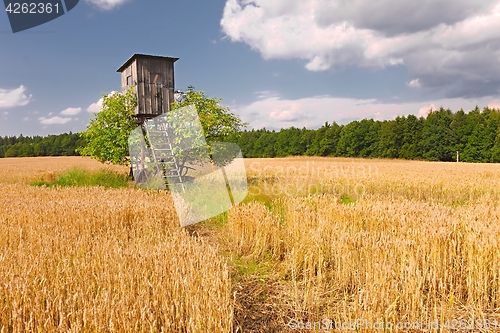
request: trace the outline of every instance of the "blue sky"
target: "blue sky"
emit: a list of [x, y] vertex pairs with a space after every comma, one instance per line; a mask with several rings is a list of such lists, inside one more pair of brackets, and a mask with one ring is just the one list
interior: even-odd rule
[[186, 89], [189, 84], [211, 96], [223, 98], [223, 103], [254, 128], [280, 129], [292, 126], [314, 128], [321, 126], [325, 121], [343, 123], [362, 118], [391, 119], [398, 115], [414, 114], [423, 117], [430, 108], [473, 109], [474, 105], [500, 107], [500, 0], [471, 1], [425, 0], [415, 2], [358, 0], [350, 2], [339, 0], [209, 0], [80, 0], [78, 6], [60, 18], [26, 31], [12, 34], [6, 13], [0, 13], [0, 135], [41, 135], [83, 131], [90, 120], [90, 111], [99, 111], [99, 100], [102, 94], [120, 90], [120, 74], [115, 71], [135, 52], [180, 58], [175, 64], [175, 89]]

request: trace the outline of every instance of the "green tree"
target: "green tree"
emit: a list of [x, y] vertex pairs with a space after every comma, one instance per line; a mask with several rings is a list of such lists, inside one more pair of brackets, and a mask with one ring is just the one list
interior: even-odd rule
[[26, 143], [27, 140], [25, 140], [24, 143], [18, 143], [20, 144], [18, 152], [18, 156], [21, 157], [31, 157], [35, 156], [33, 145], [29, 143]]
[[254, 147], [255, 152], [258, 157], [268, 158], [271, 157], [275, 157], [275, 152], [274, 148], [276, 143], [277, 136], [275, 132], [271, 132], [265, 131], [260, 136], [255, 142]]
[[[453, 119], [450, 125], [451, 132], [455, 143], [455, 147], [454, 149], [461, 152], [464, 148], [466, 146], [467, 140], [466, 126], [467, 124], [466, 120], [467, 116], [463, 110], [461, 109], [453, 115]], [[470, 133], [467, 134], [470, 135]]]
[[422, 159], [422, 152], [418, 143], [420, 142], [422, 134], [422, 130], [424, 122], [424, 118], [422, 117], [418, 118], [414, 115], [410, 114], [405, 118], [404, 116], [401, 120], [403, 129], [402, 140], [402, 145], [399, 152], [399, 157], [406, 159]]
[[386, 158], [397, 158], [399, 155], [402, 143], [403, 135], [402, 117], [397, 117], [396, 120], [388, 121], [384, 121], [380, 123], [380, 127], [378, 135], [377, 150], [376, 156]]
[[356, 120], [349, 123], [343, 127], [341, 131], [340, 136], [336, 150], [336, 155], [344, 157], [354, 157], [358, 155], [360, 150], [361, 150], [359, 137], [358, 139], [357, 135], [358, 129], [360, 125], [359, 121]]
[[378, 135], [380, 128], [380, 122], [372, 119], [363, 119], [360, 123], [360, 127], [357, 129], [359, 130], [357, 134], [359, 141], [360, 139], [362, 149], [360, 150], [359, 155], [362, 157], [375, 157], [376, 155], [377, 141]]
[[336, 150], [337, 156], [354, 157], [373, 157], [376, 147], [376, 142], [380, 124], [372, 119], [364, 119], [360, 121], [354, 121], [343, 127], [340, 133], [340, 136]]
[[494, 161], [498, 159], [496, 155], [498, 150], [494, 147], [499, 126], [499, 121], [497, 112], [486, 107], [482, 111], [478, 113], [474, 110], [471, 115], [473, 117], [478, 118], [471, 134], [467, 137], [467, 141], [461, 155], [463, 161], [470, 162], [485, 162]]
[[[206, 96], [203, 91], [196, 91], [193, 86], [189, 86], [183, 100], [179, 102], [176, 101], [171, 104], [171, 110], [176, 110], [183, 107], [194, 106], [203, 130], [204, 138], [195, 138], [196, 128], [188, 126], [175, 126], [176, 138], [180, 142], [173, 142], [177, 145], [181, 143], [185, 138], [189, 138], [195, 146], [191, 149], [178, 149], [174, 148], [174, 154], [179, 153], [179, 157], [181, 169], [183, 169], [185, 164], [189, 162], [194, 164], [205, 163], [207, 147], [210, 161], [219, 166], [223, 166], [229, 163], [236, 155], [239, 150], [235, 147], [230, 145], [213, 145], [212, 142], [224, 142], [232, 134], [239, 133], [246, 125], [239, 117], [230, 112], [230, 109], [219, 104], [223, 99]], [[186, 118], [186, 122], [190, 120], [188, 114], [181, 113], [174, 121], [178, 123], [180, 119]], [[216, 149], [218, 154], [216, 160], [214, 156]], [[207, 146], [200, 145], [205, 140]]]
[[206, 96], [203, 91], [196, 91], [193, 86], [189, 86], [185, 94], [185, 98], [180, 102], [174, 101], [171, 105], [171, 109], [175, 110], [185, 106], [194, 105], [198, 113], [207, 143], [214, 141], [223, 142], [230, 136], [241, 131], [247, 124], [242, 122], [241, 118], [230, 112], [229, 108], [221, 106], [220, 103], [223, 99]]
[[286, 129], [281, 129], [277, 136], [275, 147], [277, 157], [293, 156], [302, 155], [306, 150], [306, 146], [305, 142], [301, 142], [301, 130], [294, 127]]
[[6, 151], [4, 155], [4, 157], [8, 158], [9, 157], [18, 157], [19, 145], [17, 144], [15, 145], [11, 145]]
[[326, 130], [330, 127], [330, 124], [326, 121], [325, 124], [314, 132], [314, 137], [312, 141], [305, 154], [309, 156], [321, 156], [322, 154], [321, 150], [320, 149], [320, 142], [324, 139]]
[[301, 131], [301, 134], [299, 142], [299, 151], [300, 155], [305, 155], [307, 154], [307, 150], [309, 150], [315, 138], [315, 135], [316, 131], [314, 130], [309, 130], [304, 127]]
[[421, 149], [423, 150], [423, 157], [428, 160], [439, 161], [451, 161], [454, 159], [455, 151], [454, 152], [455, 146], [454, 137], [450, 127], [453, 117], [451, 110], [442, 108], [438, 109], [440, 110], [432, 111], [427, 115], [422, 131]]
[[86, 131], [81, 133], [81, 137], [85, 140], [86, 145], [78, 149], [79, 153], [84, 156], [89, 156], [101, 162], [105, 162], [115, 164], [126, 164], [129, 153], [128, 148], [128, 138], [130, 134], [137, 126], [133, 116], [135, 115], [136, 97], [132, 88], [123, 94], [119, 93], [114, 93], [103, 97], [103, 105], [101, 111], [93, 114]]
[[[134, 91], [131, 87], [125, 94], [116, 93], [103, 97], [103, 106], [101, 111], [94, 114], [85, 132], [81, 133], [81, 138], [84, 139], [85, 145], [77, 150], [81, 155], [90, 156], [102, 162], [117, 164], [127, 164], [129, 152], [128, 145], [128, 137], [137, 126], [134, 120], [134, 111], [137, 101]], [[191, 105], [195, 106], [202, 126], [207, 143], [215, 141], [223, 141], [232, 134], [238, 133], [246, 124], [242, 122], [240, 118], [230, 112], [228, 108], [220, 105], [221, 99], [207, 96], [202, 92], [195, 90], [191, 85], [186, 92], [184, 100], [180, 102], [173, 102], [171, 106], [172, 110]]]
[[340, 138], [340, 134], [343, 127], [334, 122], [330, 127], [326, 129], [324, 137], [320, 140], [319, 145], [319, 152], [321, 156], [333, 156], [335, 155], [338, 144]]
[[232, 133], [226, 138], [225, 142], [229, 142], [237, 144], [241, 149], [243, 157], [248, 158], [254, 157], [258, 157], [257, 153], [254, 156], [254, 148], [255, 144], [258, 139], [261, 132], [266, 132], [265, 128], [257, 131], [253, 129], [250, 131], [245, 130], [241, 132], [237, 133]]

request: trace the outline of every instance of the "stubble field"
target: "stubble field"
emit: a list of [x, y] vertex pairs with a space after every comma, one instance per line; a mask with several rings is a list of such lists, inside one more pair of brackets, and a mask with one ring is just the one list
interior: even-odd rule
[[[181, 230], [169, 192], [126, 188], [78, 187], [54, 188], [29, 186], [32, 181], [55, 179], [59, 173], [73, 166], [97, 169], [105, 167], [87, 157], [40, 158], [0, 159], [0, 331], [81, 332], [274, 332], [332, 330], [337, 327], [365, 332], [378, 331], [381, 325], [389, 331], [413, 331], [463, 329], [478, 331], [497, 331], [496, 321], [500, 322], [500, 206], [500, 165], [326, 158], [245, 159], [249, 183], [249, 195], [245, 201], [224, 215]], [[114, 171], [126, 173], [126, 168], [114, 167]]]

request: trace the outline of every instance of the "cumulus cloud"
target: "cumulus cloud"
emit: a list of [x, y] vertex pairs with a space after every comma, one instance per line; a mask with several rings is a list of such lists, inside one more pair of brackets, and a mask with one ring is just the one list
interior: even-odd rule
[[433, 103], [430, 104], [425, 106], [420, 107], [417, 114], [418, 117], [425, 117], [429, 114], [431, 110], [435, 110], [440, 109]]
[[252, 103], [245, 105], [233, 105], [230, 110], [240, 116], [244, 121], [249, 123], [249, 128], [263, 128], [274, 129], [287, 128], [292, 126], [300, 128], [316, 128], [327, 122], [346, 123], [358, 119], [374, 119], [378, 120], [393, 119], [397, 116], [413, 114], [419, 117], [426, 117], [430, 109], [437, 110], [441, 105], [456, 111], [463, 109], [467, 111], [473, 109], [477, 105], [481, 107], [488, 105], [494, 105], [499, 102], [491, 102], [491, 98], [469, 99], [460, 98], [450, 99], [441, 99], [427, 102], [387, 103], [379, 103], [374, 99], [339, 98], [327, 95], [296, 99], [285, 99], [275, 93], [270, 94], [266, 97], [260, 92], [256, 92], [258, 98]]
[[452, 3], [448, 0], [425, 0], [409, 2], [390, 0], [369, 1], [371, 0], [344, 1], [320, 0], [315, 9], [315, 21], [322, 27], [347, 22], [358, 28], [376, 31], [386, 36], [409, 34], [424, 30], [428, 30], [443, 24], [449, 26], [462, 21], [474, 14], [483, 13], [491, 8], [495, 1], [457, 0]]
[[277, 58], [298, 58], [306, 60], [306, 69], [313, 71], [330, 70], [350, 65], [363, 67], [380, 68], [400, 64], [407, 66], [413, 86], [432, 87], [443, 87], [449, 89], [448, 97], [470, 96], [479, 97], [500, 93], [500, 0], [460, 0], [451, 2], [446, 0], [424, 0], [416, 2], [393, 0], [372, 1], [368, 0], [345, 1], [341, 0], [227, 0], [220, 23], [223, 31], [230, 40], [246, 43], [266, 59]]
[[373, 118], [381, 115], [381, 110], [385, 115], [388, 112], [401, 112], [400, 106], [393, 105], [391, 110], [382, 105], [374, 104], [375, 100], [359, 100], [348, 98], [337, 98], [330, 96], [319, 96], [297, 99], [285, 99], [276, 94], [274, 94], [264, 98], [259, 91], [257, 100], [247, 105], [235, 106], [231, 110], [240, 115], [244, 121], [249, 122], [250, 128], [287, 128], [292, 126], [299, 127], [313, 128], [320, 126], [326, 121], [331, 122], [349, 118]]
[[88, 0], [86, 1], [90, 3], [102, 10], [111, 10], [129, 1], [130, 0]]
[[[103, 103], [103, 98], [101, 97], [97, 102], [93, 103], [87, 108], [87, 112], [92, 113], [96, 113], [100, 111], [101, 111]], [[106, 96], [110, 96], [114, 94], [118, 94], [120, 93], [116, 91], [112, 91]]]
[[87, 112], [92, 113], [96, 113], [100, 111], [102, 107], [103, 99], [104, 98], [100, 98], [97, 102], [93, 103], [87, 108]]
[[25, 93], [26, 87], [22, 85], [18, 88], [14, 89], [0, 89], [0, 108], [10, 108], [27, 105], [30, 101], [32, 95], [27, 96]]
[[39, 120], [41, 124], [49, 125], [56, 124], [64, 124], [72, 120], [70, 119], [72, 118], [67, 118], [55, 116], [50, 118], [40, 117]]
[[68, 108], [60, 112], [61, 115], [71, 116], [76, 115], [80, 113], [82, 109], [80, 107], [78, 108]]
[[407, 86], [411, 88], [417, 88], [421, 87], [421, 85], [419, 81], [419, 79], [414, 79], [407, 83]]

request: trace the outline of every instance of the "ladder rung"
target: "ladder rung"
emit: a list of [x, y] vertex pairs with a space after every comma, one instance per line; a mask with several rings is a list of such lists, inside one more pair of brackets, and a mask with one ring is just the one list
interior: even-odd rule
[[167, 134], [168, 136], [168, 132], [164, 130], [148, 130], [148, 133], [156, 133]]
[[168, 176], [164, 176], [163, 178], [170, 179], [181, 179], [181, 176], [179, 175], [166, 175]]

